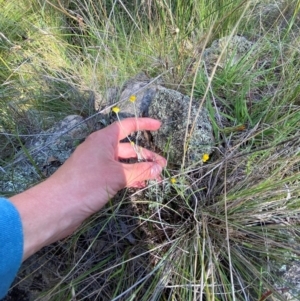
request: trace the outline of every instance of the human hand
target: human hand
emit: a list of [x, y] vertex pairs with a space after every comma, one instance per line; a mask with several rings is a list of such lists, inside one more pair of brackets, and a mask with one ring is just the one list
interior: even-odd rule
[[144, 158], [150, 161], [131, 164], [120, 163], [119, 159], [136, 158], [136, 154], [131, 144], [118, 142], [136, 130], [157, 130], [160, 126], [160, 121], [148, 118], [129, 118], [113, 124], [104, 129], [91, 134], [75, 151], [67, 161], [47, 180], [11, 198], [19, 213], [22, 221], [24, 238], [24, 260], [44, 246], [63, 238], [70, 234], [88, 217], [100, 209], [122, 188], [134, 186], [143, 186], [147, 179], [160, 179], [160, 174], [167, 161], [164, 158], [146, 149], [140, 149]]
[[55, 181], [59, 184], [64, 186], [64, 195], [70, 199], [70, 202], [78, 202], [78, 212], [83, 215], [82, 219], [99, 210], [112, 197], [120, 190], [126, 187], [143, 187], [145, 184], [145, 180], [154, 179], [160, 179], [160, 174], [163, 168], [166, 164], [166, 160], [162, 157], [144, 148], [140, 148], [140, 152], [147, 162], [142, 162], [131, 164], [121, 163], [118, 159], [138, 158], [133, 146], [129, 143], [118, 142], [138, 130], [157, 130], [160, 126], [160, 122], [156, 120], [148, 118], [129, 118], [117, 122], [105, 128], [90, 135], [76, 150], [60, 169], [53, 175], [51, 180]]

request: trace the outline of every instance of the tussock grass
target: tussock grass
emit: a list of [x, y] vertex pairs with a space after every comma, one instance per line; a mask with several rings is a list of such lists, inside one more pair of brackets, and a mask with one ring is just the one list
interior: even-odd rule
[[[101, 106], [105, 107], [105, 92], [109, 87], [120, 86], [141, 71], [151, 76], [163, 75], [164, 84], [199, 99], [209, 109], [215, 137], [215, 150], [209, 161], [202, 166], [176, 168], [169, 166], [165, 172], [164, 189], [152, 182], [144, 192], [123, 191], [102, 211], [93, 216], [72, 237], [47, 248], [26, 263], [30, 276], [21, 271], [18, 285], [26, 284], [26, 277], [43, 274], [48, 281], [36, 290], [34, 300], [262, 300], [267, 300], [265, 296], [270, 295], [284, 301], [280, 288], [287, 287], [277, 272], [280, 266], [299, 258], [299, 160], [299, 103], [299, 1], [266, 1], [278, 7], [277, 16], [261, 15], [257, 1], [153, 1], [29, 1], [1, 1], [0, 17], [0, 80], [0, 128], [1, 166], [5, 167], [12, 159], [10, 155], [20, 147], [19, 134], [36, 134], [68, 114], [80, 114], [86, 117], [94, 114], [92, 100], [102, 99]], [[214, 66], [209, 70], [203, 63], [204, 51], [215, 39], [242, 34], [256, 45], [235, 64], [232, 56], [224, 63]], [[170, 177], [176, 178], [176, 183], [170, 183]], [[226, 54], [226, 46], [218, 61]]]

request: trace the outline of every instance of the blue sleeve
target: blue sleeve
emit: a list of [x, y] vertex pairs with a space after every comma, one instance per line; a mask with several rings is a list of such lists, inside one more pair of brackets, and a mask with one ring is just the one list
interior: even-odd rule
[[23, 232], [22, 225], [19, 213], [12, 203], [6, 199], [0, 197], [0, 299], [4, 298], [8, 291], [17, 273], [22, 261], [23, 251]]

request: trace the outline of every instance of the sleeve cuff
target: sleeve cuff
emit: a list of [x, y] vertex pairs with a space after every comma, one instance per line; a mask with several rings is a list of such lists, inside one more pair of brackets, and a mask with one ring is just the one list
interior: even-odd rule
[[19, 213], [15, 207], [11, 202], [4, 198], [0, 198], [0, 299], [4, 298], [8, 291], [20, 267], [22, 262], [23, 252], [23, 232], [21, 219]]

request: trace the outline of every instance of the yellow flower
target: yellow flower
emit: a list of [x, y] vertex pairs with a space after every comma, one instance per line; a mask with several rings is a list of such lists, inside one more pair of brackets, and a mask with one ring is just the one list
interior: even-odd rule
[[129, 98], [129, 101], [133, 103], [136, 101], [136, 96], [135, 95], [131, 95]]
[[171, 184], [175, 184], [177, 182], [176, 178], [172, 177], [171, 179], [170, 177], [170, 182]]
[[203, 162], [207, 162], [209, 159], [209, 154], [205, 153], [204, 155], [203, 153], [202, 160]]
[[118, 106], [114, 106], [112, 109], [112, 113], [113, 112], [117, 114], [120, 112], [120, 108]]

